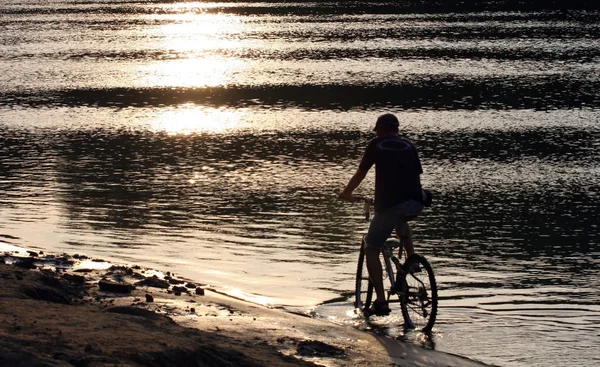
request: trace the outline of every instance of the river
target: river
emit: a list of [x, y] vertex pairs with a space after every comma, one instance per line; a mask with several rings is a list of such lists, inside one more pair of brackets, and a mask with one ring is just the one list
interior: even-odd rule
[[[367, 227], [359, 206], [338, 201], [334, 194], [345, 185], [357, 166], [377, 116], [392, 111], [401, 120], [401, 133], [417, 144], [423, 165], [422, 183], [434, 193], [435, 201], [414, 224], [417, 250], [431, 260], [441, 293], [439, 316], [431, 339], [405, 332], [395, 325], [383, 325], [383, 333], [499, 366], [597, 366], [600, 362], [600, 256], [598, 222], [600, 211], [600, 28], [599, 11], [477, 10], [467, 12], [419, 11], [392, 3], [360, 2], [208, 2], [85, 0], [0, 0], [0, 242], [53, 252], [79, 253], [122, 263], [133, 263], [176, 273], [255, 302], [297, 310], [340, 323], [356, 322], [346, 315], [351, 306], [358, 244]], [[374, 176], [370, 173], [358, 192], [371, 195]]]

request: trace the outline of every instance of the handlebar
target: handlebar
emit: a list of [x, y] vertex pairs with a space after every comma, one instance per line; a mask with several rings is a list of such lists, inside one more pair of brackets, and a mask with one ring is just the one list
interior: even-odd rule
[[354, 195], [353, 198], [353, 202], [358, 202], [362, 201], [364, 203], [363, 208], [363, 213], [365, 217], [365, 220], [369, 221], [370, 220], [370, 216], [371, 208], [374, 204], [374, 199], [372, 198], [359, 195]]
[[[370, 215], [371, 207], [374, 206], [374, 200], [373, 198], [360, 195], [351, 195], [352, 197], [351, 202], [364, 202], [363, 211], [366, 220], [369, 221], [370, 219]], [[423, 205], [426, 207], [431, 206], [432, 202], [432, 194], [430, 191], [423, 189], [422, 194]], [[349, 200], [346, 196], [343, 200]]]
[[342, 199], [346, 201], [357, 202], [362, 202], [364, 203], [363, 208], [363, 212], [366, 220], [369, 221], [370, 219], [370, 214], [371, 208], [374, 204], [374, 200], [373, 198], [360, 195], [351, 195], [351, 199], [347, 198], [349, 197], [345, 197]]

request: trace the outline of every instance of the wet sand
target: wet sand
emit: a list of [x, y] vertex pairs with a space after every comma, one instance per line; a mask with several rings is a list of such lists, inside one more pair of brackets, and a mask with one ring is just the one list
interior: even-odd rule
[[135, 266], [119, 266], [77, 255], [50, 255], [39, 252], [7, 251], [0, 258], [0, 365], [7, 366], [325, 366], [484, 366], [480, 363], [461, 357], [424, 349], [420, 347], [358, 330], [349, 326], [342, 326], [304, 316], [269, 308], [219, 294], [202, 285], [178, 278], [175, 274], [163, 273]]

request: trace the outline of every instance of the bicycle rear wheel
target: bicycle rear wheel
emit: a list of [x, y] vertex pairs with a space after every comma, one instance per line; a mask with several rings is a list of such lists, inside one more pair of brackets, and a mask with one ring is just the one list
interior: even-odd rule
[[437, 314], [438, 301], [437, 286], [431, 265], [424, 257], [417, 254], [412, 254], [405, 263], [404, 268], [407, 272], [401, 285], [401, 306], [405, 324], [409, 328], [413, 328], [429, 332], [434, 325]]
[[355, 298], [354, 305], [357, 312], [363, 314], [370, 308], [373, 298], [373, 286], [369, 278], [366, 263], [364, 244], [363, 242], [360, 250], [356, 275]]

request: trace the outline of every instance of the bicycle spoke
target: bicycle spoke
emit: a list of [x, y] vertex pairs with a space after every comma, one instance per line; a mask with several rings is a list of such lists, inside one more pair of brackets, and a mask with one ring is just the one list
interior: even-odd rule
[[429, 331], [433, 325], [437, 312], [437, 288], [431, 267], [427, 261], [421, 256], [417, 255], [412, 255], [405, 265], [409, 269], [417, 268], [421, 270], [418, 272], [411, 272], [406, 275], [403, 287], [403, 315], [407, 326], [426, 331]]

